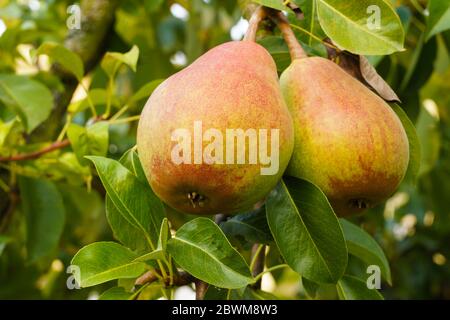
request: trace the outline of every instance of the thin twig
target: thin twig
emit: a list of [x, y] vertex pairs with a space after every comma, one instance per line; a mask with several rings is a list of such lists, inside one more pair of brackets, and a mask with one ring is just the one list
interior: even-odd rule
[[56, 150], [61, 149], [70, 145], [70, 141], [67, 139], [64, 140], [55, 142], [48, 146], [40, 150], [33, 152], [29, 153], [19, 154], [7, 157], [0, 157], [0, 162], [10, 162], [15, 161], [15, 162], [35, 159], [45, 154]]

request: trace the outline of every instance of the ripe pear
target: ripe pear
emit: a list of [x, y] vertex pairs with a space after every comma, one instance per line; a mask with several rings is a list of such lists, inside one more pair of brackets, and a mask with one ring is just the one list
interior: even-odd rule
[[334, 63], [321, 57], [301, 57], [293, 60], [292, 64], [283, 73], [280, 80], [282, 91], [294, 122], [295, 142], [294, 151], [286, 172], [289, 175], [308, 180], [320, 187], [327, 196], [337, 215], [342, 216], [357, 214], [385, 200], [397, 189], [406, 172], [409, 159], [409, 148], [408, 139], [402, 124], [394, 112], [386, 102]]
[[[186, 68], [165, 80], [153, 93], [143, 109], [138, 127], [137, 138], [137, 148], [145, 173], [154, 192], [166, 203], [173, 208], [185, 213], [204, 215], [223, 213], [230, 214], [250, 209], [267, 195], [276, 185], [286, 168], [292, 153], [294, 143], [292, 119], [282, 96], [275, 63], [270, 55], [262, 46], [250, 41], [227, 42], [218, 46], [203, 55]], [[236, 138], [233, 149], [226, 138], [227, 130], [255, 130], [258, 150], [248, 150], [255, 146], [248, 136], [240, 147], [245, 144], [245, 163], [238, 163], [237, 158], [240, 151]], [[278, 168], [271, 174], [262, 174], [261, 168], [269, 167], [268, 163], [261, 160], [262, 145], [268, 145], [267, 155], [273, 156], [278, 154]], [[223, 142], [224, 150], [222, 162], [220, 160], [220, 149], [211, 152], [211, 142]], [[199, 142], [199, 132], [205, 135], [211, 128], [217, 135], [213, 138], [203, 136], [203, 140]], [[179, 131], [192, 134], [191, 139], [181, 138], [173, 134]], [[273, 147], [271, 143], [276, 141], [274, 132], [278, 132], [279, 146]], [[250, 152], [258, 156], [257, 163], [250, 161]], [[188, 162], [174, 161], [174, 153]], [[259, 135], [266, 132], [267, 142]], [[175, 149], [178, 143], [182, 144], [185, 148]], [[227, 161], [230, 154], [234, 161]], [[219, 140], [222, 133], [223, 140]]]

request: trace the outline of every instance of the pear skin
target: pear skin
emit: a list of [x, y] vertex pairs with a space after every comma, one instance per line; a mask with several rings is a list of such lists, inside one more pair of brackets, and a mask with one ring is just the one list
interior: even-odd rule
[[[201, 215], [210, 215], [220, 213], [235, 213], [250, 209], [267, 195], [277, 184], [286, 168], [292, 153], [294, 142], [292, 119], [282, 96], [275, 64], [271, 56], [262, 46], [249, 41], [224, 43], [210, 50], [186, 68], [170, 77], [155, 90], [144, 107], [138, 127], [137, 138], [137, 148], [145, 172], [152, 188], [159, 197], [170, 206], [182, 212]], [[256, 164], [250, 162], [250, 138], [245, 138], [246, 163], [227, 163], [223, 154], [223, 164], [215, 158], [212, 165], [204, 162], [209, 158], [204, 156], [201, 163], [196, 163], [193, 154], [191, 163], [174, 163], [172, 154], [177, 141], [172, 140], [172, 135], [176, 129], [185, 129], [193, 133], [194, 123], [201, 123], [202, 132], [212, 129], [219, 131], [225, 139], [227, 129], [255, 130], [258, 135], [263, 130], [267, 130], [268, 156], [277, 150], [271, 150], [271, 143], [276, 135], [271, 135], [271, 130], [279, 130], [278, 167], [274, 174], [266, 175], [261, 174], [261, 169], [270, 166], [261, 162], [259, 156]], [[202, 150], [205, 151], [214, 139], [202, 140]], [[198, 149], [193, 140], [188, 143], [192, 152]], [[224, 142], [226, 154], [232, 148]], [[258, 138], [258, 151], [264, 141]], [[211, 156], [217, 156], [216, 152], [211, 152]], [[185, 156], [185, 149], [179, 154]]]
[[327, 196], [337, 215], [344, 216], [357, 214], [380, 203], [394, 193], [406, 173], [409, 159], [409, 147], [407, 135], [398, 117], [386, 102], [331, 61], [318, 57], [311, 57], [294, 60], [281, 76], [280, 82], [283, 94], [294, 121], [295, 142], [294, 151], [286, 173], [289, 175], [308, 180], [320, 187]]

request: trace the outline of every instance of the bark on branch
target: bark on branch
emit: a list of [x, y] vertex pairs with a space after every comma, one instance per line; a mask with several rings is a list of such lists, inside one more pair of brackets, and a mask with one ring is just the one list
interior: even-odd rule
[[36, 159], [47, 153], [63, 148], [70, 145], [70, 141], [66, 138], [65, 140], [57, 142], [55, 142], [48, 146], [40, 150], [34, 152], [23, 154], [19, 154], [7, 157], [0, 157], [0, 162], [22, 161]]

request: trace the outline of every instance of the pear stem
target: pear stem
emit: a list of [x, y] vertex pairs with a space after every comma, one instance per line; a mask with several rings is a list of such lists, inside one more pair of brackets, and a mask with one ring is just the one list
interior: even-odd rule
[[263, 19], [267, 16], [267, 13], [265, 9], [261, 6], [259, 6], [254, 12], [251, 17], [249, 22], [249, 26], [245, 35], [243, 39], [243, 41], [247, 41], [256, 42], [256, 34], [259, 27], [259, 25]]
[[307, 58], [307, 54], [306, 53], [298, 41], [285, 15], [281, 12], [277, 12], [276, 14], [271, 16], [271, 17], [277, 25], [280, 30], [285, 41], [288, 46], [290, 54], [292, 60]]

